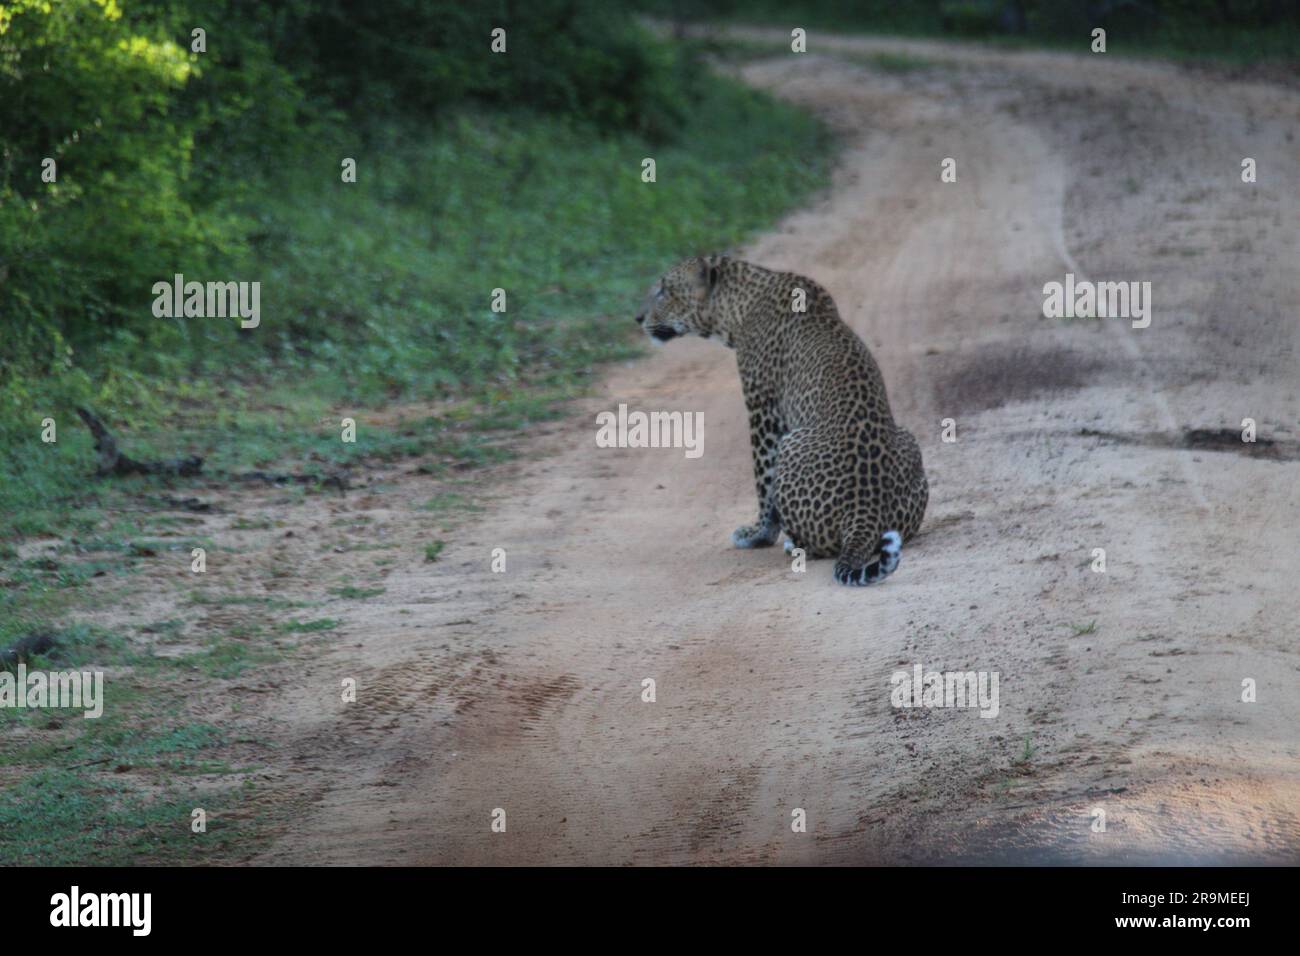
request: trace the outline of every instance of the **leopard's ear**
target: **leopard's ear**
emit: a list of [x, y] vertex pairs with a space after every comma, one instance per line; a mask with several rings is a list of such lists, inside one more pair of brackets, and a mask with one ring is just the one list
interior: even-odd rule
[[717, 255], [708, 255], [700, 257], [701, 269], [701, 280], [709, 292], [713, 291], [717, 284], [720, 274], [720, 263], [721, 257]]

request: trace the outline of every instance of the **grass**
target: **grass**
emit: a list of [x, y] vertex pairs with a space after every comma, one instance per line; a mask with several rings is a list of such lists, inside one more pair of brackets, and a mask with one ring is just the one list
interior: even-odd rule
[[310, 605], [305, 602], [291, 600], [262, 595], [249, 595], [230, 593], [209, 594], [205, 592], [191, 592], [190, 601], [195, 604], [209, 606], [239, 606], [260, 607], [269, 610], [299, 609]]
[[330, 594], [349, 600], [364, 600], [384, 594], [386, 589], [381, 587], [377, 588], [359, 588], [352, 585], [329, 589]]
[[[247, 827], [233, 828], [223, 817], [242, 803], [243, 788], [234, 786], [203, 792], [200, 804], [185, 788], [169, 787], [155, 795], [143, 796], [123, 774], [109, 778], [74, 770], [38, 769], [0, 798], [0, 865], [50, 866], [197, 863], [237, 850], [251, 838]], [[191, 814], [197, 805], [208, 813], [208, 832], [201, 835], [191, 833]]]
[[[945, 30], [939, 8], [931, 4], [803, 3], [784, 0], [750, 0], [729, 14], [719, 13], [714, 19], [739, 25], [770, 25], [787, 32], [795, 24], [808, 30], [809, 53], [816, 52], [818, 35], [831, 32], [916, 39], [939, 39], [1016, 50], [1046, 49], [1089, 53], [1092, 27], [1099, 25], [1084, 15], [1071, 24], [1068, 5], [1046, 5], [1040, 21], [1025, 35], [1002, 34], [996, 24], [996, 14], [1005, 4], [947, 4], [948, 8], [979, 8], [980, 16], [953, 20], [953, 29]], [[1209, 17], [1173, 16], [1158, 24], [1113, 24], [1107, 35], [1107, 54], [1197, 61], [1233, 66], [1271, 62], [1283, 64], [1300, 60], [1300, 32], [1282, 23], [1275, 27], [1222, 26]]]
[[308, 621], [302, 621], [295, 619], [291, 619], [285, 622], [280, 626], [281, 630], [290, 633], [312, 633], [336, 629], [341, 622], [336, 619], [322, 618]]
[[481, 506], [473, 504], [469, 497], [458, 493], [446, 492], [437, 494], [428, 500], [423, 506], [424, 510], [439, 513], [451, 511], [464, 512], [474, 512], [483, 510]]
[[208, 677], [225, 680], [238, 678], [247, 670], [259, 665], [279, 660], [282, 655], [275, 649], [252, 643], [246, 638], [227, 638], [221, 640], [201, 653], [180, 658], [179, 663], [196, 666]]
[[[190, 697], [185, 687], [167, 679], [189, 668], [185, 660], [158, 658], [138, 649], [118, 631], [78, 623], [56, 632], [54, 650], [27, 662], [29, 669], [103, 671], [102, 716], [86, 720], [78, 710], [0, 708], [0, 768], [8, 781], [0, 793], [0, 865], [44, 865], [202, 862], [230, 851], [237, 838], [255, 837], [267, 821], [246, 805], [251, 792], [242, 781], [243, 768], [231, 765], [226, 756], [231, 743], [225, 730], [189, 715]], [[225, 824], [209, 830], [210, 839], [200, 839], [189, 830], [190, 812], [198, 805], [223, 821], [227, 814], [238, 814], [246, 821], [238, 830]], [[174, 622], [158, 623], [157, 627], [173, 630]]]

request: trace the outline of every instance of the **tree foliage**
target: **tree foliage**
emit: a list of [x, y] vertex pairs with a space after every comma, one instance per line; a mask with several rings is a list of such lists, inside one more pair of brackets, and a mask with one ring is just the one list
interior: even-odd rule
[[[624, 5], [596, 0], [487, 0], [367, 0], [5, 0], [0, 3], [0, 314], [7, 333], [0, 342], [0, 392], [21, 405], [23, 376], [57, 372], [75, 385], [86, 355], [98, 353], [101, 373], [146, 378], [164, 369], [180, 375], [186, 360], [212, 348], [211, 333], [150, 315], [151, 285], [176, 273], [201, 274], [246, 259], [262, 238], [285, 227], [267, 219], [266, 186], [325, 142], [361, 144], [392, 120], [435, 130], [459, 109], [502, 109], [560, 115], [596, 134], [626, 130], [657, 140], [667, 139], [686, 110], [694, 75], [689, 65], [638, 29]], [[489, 53], [491, 31], [506, 29], [507, 54]], [[205, 33], [206, 50], [192, 50], [194, 30]]]

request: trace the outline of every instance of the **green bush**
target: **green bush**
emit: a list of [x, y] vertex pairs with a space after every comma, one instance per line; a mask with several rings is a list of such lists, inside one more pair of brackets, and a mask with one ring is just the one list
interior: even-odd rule
[[[197, 69], [189, 54], [159, 30], [142, 31], [127, 21], [112, 3], [77, 0], [48, 5], [25, 0], [6, 11], [0, 45], [0, 299], [7, 333], [0, 342], [8, 385], [19, 373], [72, 368], [81, 348], [116, 341], [131, 346], [131, 319], [148, 306], [146, 295], [162, 263], [196, 264], [238, 243], [235, 225], [222, 217], [199, 215], [184, 186], [197, 123], [172, 113], [176, 95]], [[56, 181], [42, 181], [45, 159], [56, 163]]]
[[[361, 4], [345, 0], [324, 0], [303, 9], [299, 27], [286, 41], [284, 54], [306, 78], [311, 89], [325, 92], [337, 104], [350, 110], [431, 117], [468, 100], [487, 105], [521, 107], [582, 117], [603, 129], [629, 129], [660, 139], [669, 136], [686, 107], [686, 91], [669, 48], [654, 41], [635, 25], [623, 4], [608, 0], [542, 0], [466, 3], [461, 0], [390, 0]], [[505, 29], [506, 52], [488, 53], [493, 29]]]
[[[252, 2], [248, 0], [64, 0], [19, 0], [0, 9], [0, 305], [7, 333], [0, 341], [0, 409], [7, 421], [31, 408], [34, 377], [48, 378], [60, 403], [94, 398], [120, 408], [148, 404], [159, 377], [174, 381], [237, 344], [233, 330], [151, 315], [152, 284], [175, 274], [227, 278], [271, 247], [288, 249], [282, 272], [291, 278], [298, 265], [317, 272], [320, 253], [290, 238], [301, 216], [276, 199], [289, 173], [310, 167], [315, 190], [338, 182], [337, 157], [389, 150], [394, 122], [447, 155], [436, 132], [466, 109], [487, 107], [556, 115], [588, 136], [633, 133], [661, 143], [678, 128], [695, 91], [696, 67], [640, 31], [622, 5], [596, 0], [536, 0], [526, 3], [409, 0]], [[350, 325], [361, 307], [354, 285], [310, 302], [290, 297], [295, 310], [279, 327], [288, 334], [259, 336], [274, 357], [332, 337], [322, 324], [344, 325], [352, 343], [361, 330], [381, 351], [391, 336], [374, 316], [362, 330]], [[395, 207], [418, 196], [435, 204], [458, 201], [399, 176], [407, 193], [390, 197]], [[493, 27], [506, 28], [507, 53], [488, 51]], [[206, 51], [191, 51], [191, 30], [206, 32]], [[45, 158], [57, 163], [57, 181], [42, 181]], [[329, 161], [311, 165], [322, 143], [330, 144]], [[391, 307], [381, 293], [377, 312]], [[367, 224], [382, 235], [385, 222]]]

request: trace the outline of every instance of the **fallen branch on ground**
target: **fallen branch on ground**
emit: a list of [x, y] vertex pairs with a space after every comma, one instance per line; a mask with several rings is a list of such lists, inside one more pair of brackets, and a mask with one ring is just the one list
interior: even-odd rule
[[182, 459], [151, 461], [138, 461], [122, 453], [108, 429], [94, 413], [83, 407], [77, 407], [76, 411], [91, 432], [99, 458], [97, 475], [166, 474], [181, 476], [193, 476], [201, 473], [202, 459], [194, 456]]
[[[76, 411], [91, 432], [99, 458], [97, 475], [157, 474], [190, 477], [199, 475], [202, 469], [203, 459], [196, 456], [186, 458], [154, 461], [138, 461], [122, 453], [110, 431], [94, 413], [84, 407], [77, 407]], [[258, 481], [277, 485], [289, 483], [313, 485], [335, 489], [343, 495], [351, 485], [345, 469], [324, 475], [272, 473], [254, 471], [228, 476], [231, 481]], [[166, 503], [180, 505], [188, 510], [209, 511], [210, 505], [192, 498], [182, 500], [166, 499]]]

